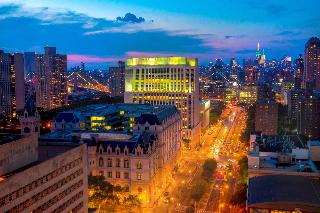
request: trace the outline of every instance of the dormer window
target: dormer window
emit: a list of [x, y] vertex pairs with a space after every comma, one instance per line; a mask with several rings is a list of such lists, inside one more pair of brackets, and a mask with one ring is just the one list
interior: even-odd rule
[[107, 152], [108, 155], [110, 155], [112, 150], [110, 149], [112, 148], [108, 147]]
[[120, 155], [120, 148], [118, 146], [116, 149], [116, 154], [119, 155]]
[[149, 130], [149, 126], [148, 128], [146, 125], [145, 130]]
[[128, 150], [126, 146], [124, 150], [124, 155], [128, 155]]

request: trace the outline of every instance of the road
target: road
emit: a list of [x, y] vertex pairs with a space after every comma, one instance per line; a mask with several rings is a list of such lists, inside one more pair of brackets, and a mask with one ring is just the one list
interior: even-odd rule
[[230, 212], [226, 204], [233, 192], [236, 181], [234, 177], [236, 177], [236, 173], [235, 169], [237, 165], [237, 161], [244, 151], [243, 151], [239, 140], [242, 129], [245, 123], [243, 108], [232, 106], [234, 107], [228, 107], [223, 111], [219, 121], [215, 125], [211, 126], [201, 139], [202, 144], [195, 150], [183, 150], [182, 156], [180, 160], [178, 172], [175, 176], [173, 181], [166, 190], [170, 196], [168, 203], [161, 196], [159, 204], [155, 206], [152, 212], [158, 213], [169, 212], [185, 212], [188, 207], [194, 202], [190, 197], [186, 195], [199, 177], [199, 171], [206, 159], [211, 158], [215, 158], [218, 164], [217, 171], [217, 177], [214, 181], [211, 188], [208, 189], [207, 197], [204, 197], [199, 203], [195, 203], [197, 213], [198, 212], [213, 212]]
[[213, 150], [215, 159], [217, 160], [218, 167], [217, 172], [217, 176], [214, 187], [213, 187], [204, 212], [234, 212], [231, 207], [227, 204], [234, 192], [236, 183], [237, 171], [237, 162], [241, 156], [245, 155], [245, 148], [240, 141], [240, 136], [245, 124], [244, 110], [238, 107], [233, 107], [230, 116], [224, 120], [224, 126], [222, 131], [214, 141]]

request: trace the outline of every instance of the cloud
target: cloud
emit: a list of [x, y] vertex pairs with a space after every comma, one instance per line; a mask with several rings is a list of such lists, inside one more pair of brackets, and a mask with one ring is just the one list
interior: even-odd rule
[[296, 32], [288, 30], [284, 31], [282, 31], [273, 35], [277, 36], [292, 36], [302, 34], [300, 32]]
[[68, 54], [68, 62], [73, 63], [78, 63], [82, 62], [89, 63], [100, 63], [109, 62], [113, 62], [121, 60], [123, 60], [123, 58], [119, 57], [101, 57], [85, 55], [72, 54]]
[[165, 56], [163, 57], [168, 56], [172, 56], [176, 55], [173, 53], [157, 52], [144, 52], [134, 51], [125, 52], [127, 53], [125, 54], [129, 57], [148, 57]]
[[226, 39], [237, 39], [247, 37], [244, 35], [227, 35], [223, 37]]
[[124, 17], [117, 17], [116, 20], [121, 22], [132, 23], [140, 23], [145, 22], [145, 19], [142, 17], [138, 17], [135, 15], [131, 13], [126, 13]]

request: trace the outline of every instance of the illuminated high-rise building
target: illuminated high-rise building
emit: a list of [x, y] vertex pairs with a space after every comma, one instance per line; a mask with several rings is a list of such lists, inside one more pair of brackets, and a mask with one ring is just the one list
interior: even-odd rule
[[245, 62], [245, 68], [244, 66], [245, 74], [245, 83], [248, 84], [257, 84], [259, 76], [258, 69], [258, 68], [254, 62], [253, 60], [249, 60]]
[[300, 54], [298, 59], [296, 59], [296, 70], [294, 82], [295, 89], [301, 89], [302, 87], [302, 81], [304, 70], [304, 61], [301, 54]]
[[264, 135], [277, 135], [278, 121], [278, 107], [277, 103], [273, 100], [269, 100], [271, 101], [257, 101], [255, 109], [256, 110], [255, 115], [255, 131], [260, 132]]
[[182, 137], [187, 140], [192, 140], [192, 142], [197, 143], [200, 138], [201, 127], [199, 115], [199, 88], [198, 63], [196, 58], [178, 57], [157, 57], [153, 58], [131, 58], [126, 61], [125, 88], [125, 94], [124, 99], [125, 103], [149, 103], [155, 105], [175, 105], [179, 110], [182, 116], [183, 129], [182, 133]]
[[67, 55], [56, 54], [56, 47], [45, 47], [45, 54], [36, 54], [35, 61], [35, 71], [36, 97], [36, 106], [48, 110], [67, 105]]
[[109, 67], [109, 85], [110, 93], [111, 97], [119, 96], [123, 96], [124, 95], [125, 87], [125, 62], [121, 61], [119, 61], [117, 67]]
[[318, 90], [320, 90], [320, 39], [316, 37], [311, 37], [308, 41], [305, 46], [305, 58], [304, 62], [305, 62], [304, 66], [303, 79], [303, 84], [305, 88], [307, 86], [305, 85], [309, 82], [313, 84], [313, 89]]
[[0, 114], [1, 114], [7, 117], [12, 118], [17, 116], [17, 112], [24, 109], [25, 101], [25, 92], [24, 69], [24, 65], [23, 54], [17, 53], [15, 54], [5, 53], [0, 49]]

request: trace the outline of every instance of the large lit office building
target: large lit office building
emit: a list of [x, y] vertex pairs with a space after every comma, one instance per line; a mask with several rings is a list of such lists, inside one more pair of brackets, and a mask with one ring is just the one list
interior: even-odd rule
[[200, 139], [201, 126], [199, 117], [199, 88], [198, 65], [196, 58], [178, 57], [157, 57], [153, 58], [131, 58], [126, 60], [125, 91], [124, 99], [125, 103], [149, 103], [155, 105], [175, 105], [179, 110], [182, 116], [183, 127], [182, 138], [186, 140], [192, 140], [192, 143], [197, 143]]
[[119, 61], [117, 67], [109, 67], [109, 83], [110, 93], [111, 97], [119, 96], [123, 96], [124, 92], [125, 72], [125, 62], [121, 61]]
[[23, 55], [18, 53], [14, 54], [4, 53], [4, 51], [0, 50], [0, 114], [10, 118], [16, 117], [18, 111], [23, 110], [25, 102], [25, 93], [24, 86], [25, 88], [24, 75], [24, 64]]
[[311, 83], [314, 89], [319, 90], [320, 90], [320, 39], [316, 37], [311, 37], [305, 46], [305, 60], [303, 76], [304, 86], [306, 89], [306, 85], [309, 81]]
[[45, 54], [36, 54], [35, 59], [35, 66], [36, 88], [36, 106], [48, 110], [62, 106], [67, 104], [67, 56], [56, 53], [56, 47], [45, 47]]

